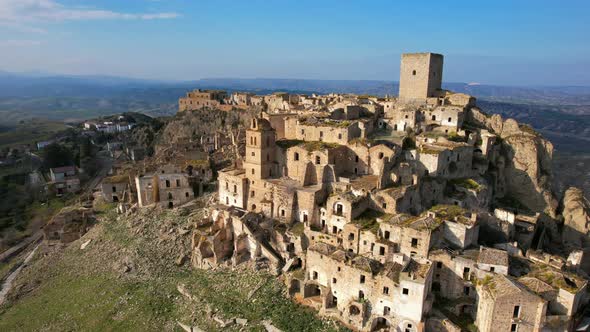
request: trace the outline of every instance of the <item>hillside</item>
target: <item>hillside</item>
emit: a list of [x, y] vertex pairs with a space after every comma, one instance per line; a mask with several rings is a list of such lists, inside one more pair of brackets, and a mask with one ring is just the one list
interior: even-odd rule
[[[285, 290], [280, 281], [266, 273], [253, 273], [247, 265], [237, 269], [223, 268], [212, 271], [190, 269], [186, 261], [189, 251], [192, 222], [201, 216], [203, 199], [189, 207], [164, 211], [148, 209], [129, 216], [117, 216], [109, 205], [101, 206], [102, 211], [97, 217], [97, 224], [84, 236], [65, 248], [40, 247], [33, 261], [21, 273], [7, 304], [0, 308], [0, 331], [34, 330], [55, 331], [75, 330], [90, 331], [118, 330], [181, 331], [178, 322], [207, 331], [221, 330], [218, 320], [242, 318], [248, 321], [245, 326], [237, 324], [226, 327], [223, 331], [261, 331], [263, 319], [271, 319], [273, 325], [285, 331], [337, 331], [333, 322], [320, 320], [310, 311], [296, 305], [285, 296]], [[88, 243], [85, 249], [80, 249], [82, 243]]]

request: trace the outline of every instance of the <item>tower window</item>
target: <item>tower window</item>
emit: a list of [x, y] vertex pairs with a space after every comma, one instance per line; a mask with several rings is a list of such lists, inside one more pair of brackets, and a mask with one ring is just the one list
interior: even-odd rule
[[413, 76], [417, 75], [416, 74], [416, 70], [413, 70], [412, 73]]
[[513, 318], [518, 318], [520, 314], [520, 306], [518, 305], [516, 306], [514, 306], [513, 313]]
[[294, 160], [297, 161], [299, 161], [299, 153], [295, 152], [294, 156]]
[[366, 276], [362, 275], [360, 277], [360, 282], [361, 284], [365, 283], [365, 277]]
[[318, 164], [318, 166], [321, 162], [321, 158], [318, 156], [316, 156], [316, 164]]

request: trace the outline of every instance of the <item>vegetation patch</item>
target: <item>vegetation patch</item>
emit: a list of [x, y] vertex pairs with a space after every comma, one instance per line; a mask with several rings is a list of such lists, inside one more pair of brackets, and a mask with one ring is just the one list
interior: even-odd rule
[[293, 139], [284, 139], [276, 141], [276, 145], [283, 149], [287, 149], [292, 147], [297, 146], [303, 143], [305, 141]]
[[466, 179], [454, 179], [449, 182], [452, 184], [461, 187], [471, 190], [474, 190], [478, 192], [482, 189], [481, 185], [478, 184], [475, 180], [468, 178]]
[[360, 215], [355, 219], [352, 222], [360, 226], [361, 226], [361, 230], [366, 231], [370, 231], [376, 234], [379, 229], [379, 223], [377, 222], [377, 218], [386, 219], [390, 218], [392, 216], [385, 213], [374, 210], [368, 209]]
[[444, 205], [440, 204], [442, 205], [436, 205], [431, 208], [430, 211], [434, 212], [440, 217], [448, 220], [452, 220], [466, 213], [466, 210], [458, 206], [454, 205]]

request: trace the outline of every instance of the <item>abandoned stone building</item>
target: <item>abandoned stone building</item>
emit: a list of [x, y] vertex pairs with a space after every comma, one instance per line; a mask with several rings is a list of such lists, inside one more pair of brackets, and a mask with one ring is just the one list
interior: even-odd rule
[[80, 189], [80, 181], [77, 168], [74, 166], [65, 166], [63, 167], [51, 168], [49, 173], [50, 179], [49, 183], [48, 181], [49, 190], [57, 196], [61, 196], [70, 193], [77, 193]]
[[130, 181], [131, 183], [129, 176], [125, 175], [116, 175], [104, 179], [101, 183], [101, 189], [102, 195], [105, 201], [114, 203], [128, 201], [133, 199], [134, 194], [131, 190]]
[[[567, 264], [541, 251], [546, 231], [538, 213], [527, 214], [504, 206], [507, 181], [505, 171], [509, 165], [501, 147], [502, 141], [497, 124], [485, 126], [476, 121], [488, 119], [476, 106], [475, 97], [442, 89], [443, 55], [429, 53], [402, 55], [398, 98], [333, 94], [321, 96], [283, 93], [261, 96], [246, 93], [193, 95], [220, 103], [263, 106], [266, 111], [251, 121], [245, 133], [245, 154], [217, 174], [217, 199], [193, 231], [191, 261], [194, 267], [208, 269], [221, 265], [236, 265], [251, 261], [276, 273], [282, 273], [290, 295], [297, 301], [358, 331], [456, 331], [467, 328], [465, 322], [471, 322], [481, 331], [568, 331], [589, 298], [584, 279], [576, 276], [573, 269], [583, 261], [573, 256]], [[139, 176], [135, 180], [140, 206], [156, 203], [172, 207], [192, 199], [188, 177], [178, 164], [176, 169]]]
[[225, 91], [217, 90], [202, 90], [198, 89], [187, 93], [186, 97], [179, 99], [179, 111], [185, 111], [196, 110], [206, 108], [213, 108], [218, 107], [221, 105], [226, 104], [227, 94]]
[[43, 229], [44, 240], [50, 244], [66, 244], [76, 240], [86, 233], [87, 229], [89, 228], [92, 216], [92, 210], [90, 209], [71, 207], [65, 207], [48, 222]]
[[135, 185], [138, 201], [138, 206], [143, 207], [155, 204], [164, 207], [172, 208], [183, 204], [195, 198], [194, 187], [191, 183], [188, 175], [182, 172], [181, 168], [175, 165], [169, 164], [161, 166], [157, 171], [152, 173], [139, 175], [135, 177]]

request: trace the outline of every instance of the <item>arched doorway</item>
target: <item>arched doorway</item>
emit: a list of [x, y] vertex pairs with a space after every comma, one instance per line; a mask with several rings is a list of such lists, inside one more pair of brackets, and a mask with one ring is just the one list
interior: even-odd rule
[[309, 284], [305, 286], [304, 293], [304, 297], [308, 298], [309, 297], [321, 296], [321, 290], [318, 284]]
[[289, 291], [289, 295], [292, 296], [293, 296], [300, 292], [300, 281], [297, 279], [292, 279], [290, 283]]
[[378, 317], [373, 320], [371, 327], [371, 331], [389, 331], [391, 325], [389, 321], [384, 317]]

